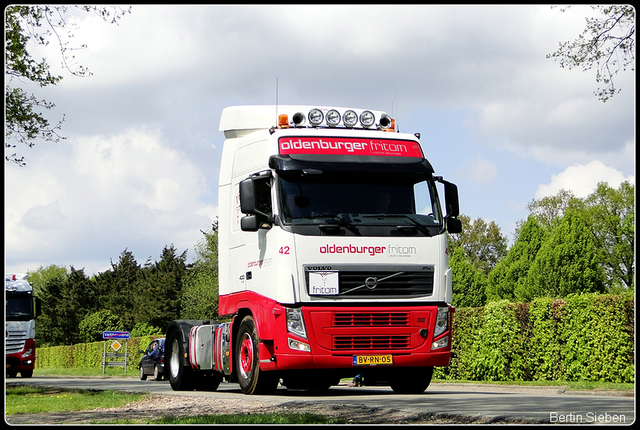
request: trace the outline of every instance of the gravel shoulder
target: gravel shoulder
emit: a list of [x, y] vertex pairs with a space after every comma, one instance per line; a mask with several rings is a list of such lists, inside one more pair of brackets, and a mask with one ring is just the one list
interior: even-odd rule
[[[309, 412], [331, 418], [342, 419], [351, 423], [370, 424], [467, 424], [471, 423], [478, 424], [498, 423], [513, 424], [519, 423], [536, 424], [535, 421], [496, 419], [458, 415], [422, 413], [413, 413], [399, 409], [333, 404], [324, 402], [294, 401], [283, 401], [282, 398], [265, 396], [253, 397], [227, 398], [183, 395], [175, 396], [148, 394], [143, 400], [115, 408], [31, 414], [5, 415], [5, 421], [9, 424], [77, 424], [103, 422], [118, 420], [138, 420], [155, 419], [165, 416], [183, 417], [187, 416], [228, 414], [299, 413]], [[513, 393], [535, 393], [560, 394], [565, 392], [563, 387], [502, 386], [489, 384], [474, 384], [474, 390], [483, 391], [503, 390]], [[469, 389], [469, 384], [437, 383], [429, 388], [434, 391], [454, 391], [463, 388]], [[596, 392], [600, 395], [634, 396], [633, 392]], [[590, 391], [585, 391], [580, 394], [592, 395], [597, 393]], [[571, 394], [581, 393], [572, 390]]]
[[243, 399], [226, 399], [203, 397], [148, 395], [144, 400], [116, 408], [104, 408], [82, 411], [72, 411], [30, 414], [21, 414], [7, 415], [4, 420], [10, 425], [29, 424], [81, 424], [107, 422], [118, 420], [138, 420], [155, 419], [165, 416], [181, 417], [203, 415], [230, 414], [298, 413], [313, 413], [330, 418], [341, 419], [355, 424], [427, 424], [446, 423], [450, 424], [471, 423], [521, 423], [525, 421], [491, 420], [441, 414], [414, 414], [396, 409], [376, 408], [361, 406], [337, 405], [322, 403], [270, 401], [261, 397], [260, 401], [251, 398]]

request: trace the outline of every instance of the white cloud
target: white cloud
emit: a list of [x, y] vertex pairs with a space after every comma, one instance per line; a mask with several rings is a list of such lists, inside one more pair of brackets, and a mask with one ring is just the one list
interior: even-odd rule
[[[202, 238], [200, 230], [209, 228], [217, 213], [215, 205], [200, 200], [206, 189], [203, 175], [183, 153], [166, 145], [158, 132], [129, 130], [113, 136], [84, 136], [57, 145], [70, 146], [70, 156], [52, 151], [34, 160], [24, 169], [12, 168], [6, 175], [5, 191], [7, 200], [5, 245], [12, 251], [7, 257], [9, 262], [18, 259], [41, 260], [43, 265], [56, 264], [77, 266], [78, 262], [87, 261], [103, 265], [127, 248], [143, 263], [150, 256], [159, 256], [162, 247], [173, 244], [181, 251], [191, 247]], [[44, 258], [56, 258], [49, 262]]]
[[607, 182], [611, 188], [617, 188], [622, 182], [626, 181], [635, 182], [635, 176], [630, 176], [625, 178], [623, 174], [615, 169], [605, 165], [600, 161], [596, 160], [584, 165], [576, 165], [568, 167], [562, 172], [557, 175], [552, 175], [550, 184], [543, 184], [539, 186], [534, 197], [537, 199], [548, 196], [556, 195], [561, 189], [570, 190], [577, 198], [583, 198], [592, 193], [600, 182]]

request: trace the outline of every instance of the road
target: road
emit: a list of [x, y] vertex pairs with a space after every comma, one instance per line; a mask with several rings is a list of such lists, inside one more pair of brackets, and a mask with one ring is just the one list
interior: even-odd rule
[[[591, 392], [565, 392], [557, 387], [534, 387], [475, 384], [433, 383], [422, 395], [397, 395], [389, 387], [351, 387], [341, 384], [324, 393], [278, 389], [269, 399], [283, 404], [288, 403], [323, 404], [405, 411], [412, 414], [460, 417], [462, 422], [478, 422], [479, 417], [484, 422], [580, 423], [632, 424], [635, 420], [635, 397]], [[98, 377], [83, 378], [75, 377], [49, 377], [37, 376], [27, 379], [18, 378], [6, 380], [8, 384], [16, 383], [58, 387], [70, 389], [115, 390], [134, 392], [147, 392], [167, 396], [201, 396], [225, 399], [247, 400], [248, 396], [242, 394], [237, 384], [222, 383], [216, 392], [202, 391], [174, 392], [167, 381], [142, 381], [130, 378]]]

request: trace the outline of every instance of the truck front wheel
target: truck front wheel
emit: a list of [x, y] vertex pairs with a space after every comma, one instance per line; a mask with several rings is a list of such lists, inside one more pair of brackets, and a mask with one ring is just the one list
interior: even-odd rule
[[394, 373], [390, 385], [393, 391], [398, 394], [420, 394], [424, 392], [430, 384], [433, 373], [433, 367], [422, 367], [418, 368], [399, 368], [397, 372]]
[[238, 382], [243, 393], [248, 394], [269, 394], [276, 390], [279, 379], [274, 372], [265, 372], [260, 369], [258, 352], [259, 340], [257, 331], [254, 320], [251, 316], [247, 316], [241, 321], [236, 340], [235, 366]]
[[167, 376], [174, 391], [181, 391], [193, 389], [193, 376], [191, 371], [188, 367], [182, 366], [182, 362], [181, 358], [185, 354], [180, 333], [174, 329], [169, 332], [165, 343], [167, 347], [165, 358], [166, 362], [165, 364], [168, 368]]

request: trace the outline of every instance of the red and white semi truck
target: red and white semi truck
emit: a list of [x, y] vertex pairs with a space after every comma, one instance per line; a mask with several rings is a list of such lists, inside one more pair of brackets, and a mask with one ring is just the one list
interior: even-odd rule
[[[361, 375], [366, 383], [387, 384], [398, 393], [421, 393], [429, 386], [434, 366], [448, 366], [451, 356], [452, 291], [446, 232], [460, 232], [457, 186], [438, 176], [425, 156], [418, 135], [395, 132], [395, 121], [384, 112], [359, 109], [301, 106], [236, 106], [223, 109], [220, 126], [226, 137], [222, 154], [218, 191], [219, 315], [232, 315], [231, 322], [173, 320], [166, 331], [166, 373], [174, 390], [199, 388], [216, 389], [222, 380], [238, 382], [244, 394], [272, 393], [280, 383], [290, 389], [325, 389], [345, 378]], [[444, 190], [445, 200], [441, 203], [437, 188]]]
[[35, 319], [40, 312], [40, 300], [33, 297], [33, 289], [27, 280], [25, 274], [6, 274], [5, 279], [5, 343], [6, 365], [6, 375], [10, 377], [16, 377], [18, 372], [24, 378], [32, 378], [36, 357], [35, 326]]

